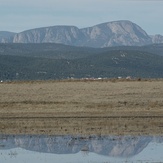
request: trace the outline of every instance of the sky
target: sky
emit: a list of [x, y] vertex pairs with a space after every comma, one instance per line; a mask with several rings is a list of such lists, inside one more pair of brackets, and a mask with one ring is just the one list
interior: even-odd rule
[[0, 0], [0, 31], [22, 32], [22, 31], [35, 28], [59, 25], [73, 25], [79, 28], [89, 27], [98, 24], [106, 22], [121, 20], [129, 20], [135, 23], [145, 30], [149, 35], [158, 34], [163, 35], [163, 0], [44, 0]]

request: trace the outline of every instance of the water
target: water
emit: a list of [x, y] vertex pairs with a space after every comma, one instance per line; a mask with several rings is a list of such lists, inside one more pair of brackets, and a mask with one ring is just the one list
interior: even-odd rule
[[163, 162], [163, 154], [162, 156], [163, 148], [163, 136], [89, 136], [85, 137], [79, 136], [73, 136], [69, 135], [65, 136], [26, 135], [0, 135], [0, 163], [110, 163], [114, 162], [115, 163], [126, 163], [130, 162], [135, 163]]

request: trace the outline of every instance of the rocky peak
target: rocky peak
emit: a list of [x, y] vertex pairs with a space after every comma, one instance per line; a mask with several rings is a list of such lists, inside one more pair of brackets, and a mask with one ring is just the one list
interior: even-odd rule
[[151, 39], [146, 32], [137, 25], [129, 21], [113, 21], [115, 22], [110, 22], [97, 25], [96, 25], [92, 27], [82, 29], [82, 32], [88, 37], [86, 45], [92, 46], [93, 44], [100, 45], [100, 47], [116, 46], [123, 45], [142, 45], [149, 44], [151, 43]]

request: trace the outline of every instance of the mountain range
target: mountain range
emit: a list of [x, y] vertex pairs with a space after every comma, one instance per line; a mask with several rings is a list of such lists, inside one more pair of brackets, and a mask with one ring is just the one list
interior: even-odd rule
[[105, 23], [86, 28], [80, 29], [74, 26], [57, 26], [40, 28], [28, 30], [20, 33], [7, 32], [3, 31], [0, 32], [0, 80], [41, 80], [56, 79], [79, 78], [113, 78], [131, 76], [135, 78], [163, 78], [163, 36], [159, 35], [152, 36], [147, 34], [141, 27], [129, 21], [121, 20], [122, 21], [117, 21]]
[[85, 47], [83, 46], [99, 48], [115, 46], [139, 46], [148, 45], [154, 43], [163, 43], [163, 36], [159, 35], [156, 35], [152, 36], [147, 34], [141, 27], [134, 23], [130, 21], [125, 20], [121, 20], [119, 21], [109, 22], [100, 24], [85, 28], [79, 29], [78, 27], [72, 26], [55, 26], [39, 28], [27, 30], [19, 33], [6, 32], [2, 31], [0, 33], [0, 43], [57, 43], [74, 46], [80, 46]]

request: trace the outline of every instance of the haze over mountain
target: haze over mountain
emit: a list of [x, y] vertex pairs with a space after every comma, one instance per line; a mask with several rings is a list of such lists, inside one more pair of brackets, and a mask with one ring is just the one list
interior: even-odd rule
[[157, 35], [151, 36], [150, 37], [152, 38], [152, 42], [155, 43], [163, 43], [163, 36], [158, 34]]
[[13, 40], [13, 38], [16, 33], [5, 31], [0, 31], [0, 41], [1, 43], [12, 42]]
[[146, 45], [154, 43], [162, 43], [163, 41], [163, 36], [159, 35], [154, 36], [150, 36], [140, 27], [134, 23], [130, 21], [124, 20], [120, 20], [122, 21], [117, 21], [104, 23], [96, 25], [92, 27], [85, 28], [79, 29], [78, 27], [72, 26], [58, 26], [46, 27], [34, 29], [29, 30], [18, 33], [7, 33], [3, 33], [2, 37], [0, 34], [0, 42], [3, 43], [59, 43], [67, 45], [78, 46], [84, 46], [100, 48], [104, 47], [117, 46], [139, 46]]

